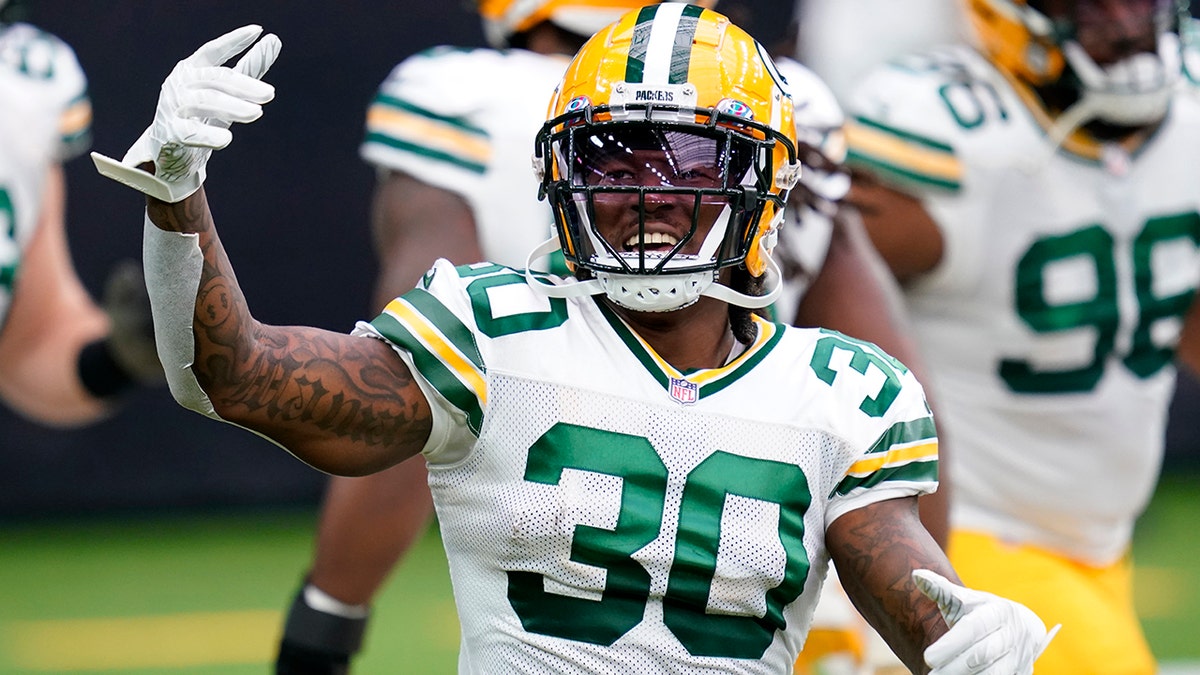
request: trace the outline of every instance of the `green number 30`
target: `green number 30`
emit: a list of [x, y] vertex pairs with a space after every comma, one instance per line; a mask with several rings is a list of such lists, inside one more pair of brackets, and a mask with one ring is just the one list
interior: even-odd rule
[[[717, 451], [688, 473], [682, 497], [674, 556], [663, 601], [663, 621], [692, 655], [747, 659], [761, 658], [773, 640], [774, 632], [787, 626], [782, 609], [801, 595], [810, 564], [803, 543], [803, 516], [811, 500], [803, 472], [793, 464], [751, 458]], [[526, 631], [600, 645], [610, 645], [642, 621], [652, 585], [649, 572], [631, 556], [658, 537], [664, 513], [668, 471], [647, 438], [561, 423], [544, 434], [530, 449], [525, 480], [557, 486], [566, 468], [618, 476], [624, 480], [617, 523], [611, 530], [579, 524], [574, 527], [570, 560], [606, 570], [605, 589], [599, 601], [546, 592], [542, 573], [509, 570], [508, 599]], [[709, 613], [705, 610], [716, 573], [722, 511], [727, 494], [779, 504], [778, 536], [787, 557], [782, 583], [766, 592], [766, 611], [764, 617]]]

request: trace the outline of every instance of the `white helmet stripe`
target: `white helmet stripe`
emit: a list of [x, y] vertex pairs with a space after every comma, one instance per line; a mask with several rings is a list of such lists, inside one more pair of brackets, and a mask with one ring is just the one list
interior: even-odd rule
[[684, 8], [688, 6], [681, 3], [671, 3], [658, 6], [647, 45], [642, 82], [649, 84], [669, 84], [675, 52], [674, 46]]

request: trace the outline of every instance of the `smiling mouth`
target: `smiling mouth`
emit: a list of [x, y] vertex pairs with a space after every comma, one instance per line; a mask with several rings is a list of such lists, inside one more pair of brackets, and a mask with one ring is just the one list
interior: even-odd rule
[[624, 244], [625, 252], [632, 252], [639, 250], [639, 243], [646, 252], [668, 252], [676, 246], [679, 240], [674, 236], [670, 234], [662, 232], [646, 233], [644, 240], [638, 235], [631, 236]]

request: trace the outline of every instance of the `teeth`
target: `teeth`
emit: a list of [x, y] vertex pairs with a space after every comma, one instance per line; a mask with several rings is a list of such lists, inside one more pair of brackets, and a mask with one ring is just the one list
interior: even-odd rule
[[[650, 233], [646, 235], [645, 241], [645, 245], [648, 246], [663, 244], [670, 246], [674, 246], [678, 243], [678, 239], [670, 234], [658, 232], [660, 233]], [[639, 239], [637, 235], [634, 235], [625, 242], [625, 247], [637, 247], [639, 244]]]

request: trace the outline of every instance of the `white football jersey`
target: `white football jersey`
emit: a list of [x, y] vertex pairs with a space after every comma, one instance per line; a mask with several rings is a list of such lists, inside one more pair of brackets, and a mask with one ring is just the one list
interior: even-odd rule
[[91, 111], [84, 75], [71, 48], [59, 39], [29, 24], [0, 25], [0, 326], [10, 306], [14, 284], [18, 281], [22, 256], [31, 239], [39, 217], [46, 174], [51, 165], [76, 156], [88, 147], [90, 141]]
[[401, 171], [431, 185], [462, 196], [472, 210], [482, 250], [487, 259], [523, 268], [530, 250], [553, 234], [553, 220], [548, 203], [538, 200], [538, 185], [532, 162], [536, 135], [546, 118], [548, 103], [570, 60], [565, 56], [546, 56], [527, 51], [439, 47], [416, 54], [400, 63], [382, 84], [367, 113], [366, 137], [359, 153], [376, 168]]
[[1055, 550], [1091, 564], [1109, 564], [1127, 550], [1134, 521], [1153, 491], [1163, 454], [1165, 419], [1175, 378], [1172, 356], [1200, 276], [1200, 104], [1181, 92], [1162, 126], [1138, 148], [1099, 143], [1078, 132], [1056, 148], [1047, 141], [1048, 119], [1026, 91], [1016, 89], [979, 54], [961, 46], [918, 55], [876, 72], [848, 103], [850, 160], [917, 196], [940, 227], [946, 247], [937, 269], [907, 289], [917, 336], [924, 348], [939, 406], [939, 423], [953, 444], [950, 471], [955, 483], [952, 524]]
[[823, 539], [828, 524], [844, 513], [881, 500], [930, 492], [936, 487], [937, 439], [921, 387], [904, 367], [872, 345], [821, 329], [798, 329], [758, 320], [758, 339], [722, 368], [681, 373], [665, 362], [620, 319], [596, 299], [551, 299], [511, 268], [485, 263], [456, 268], [440, 260], [415, 290], [393, 301], [371, 324], [360, 323], [354, 333], [388, 340], [409, 364], [435, 410], [433, 431], [424, 451], [462, 625], [460, 672], [788, 673], [804, 640], [829, 559]]

